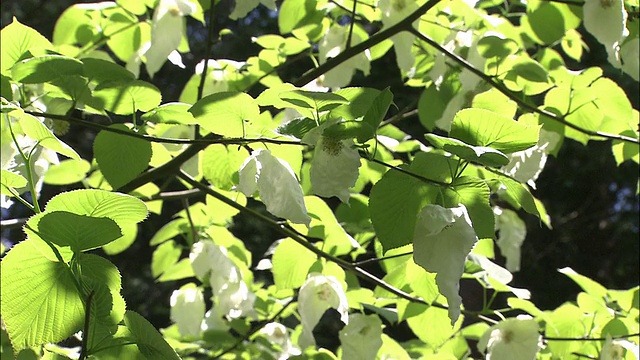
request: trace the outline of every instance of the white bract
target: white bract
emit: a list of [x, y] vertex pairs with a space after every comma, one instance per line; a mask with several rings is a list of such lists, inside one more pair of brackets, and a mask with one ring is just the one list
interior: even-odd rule
[[192, 286], [186, 286], [178, 290], [173, 291], [170, 300], [171, 309], [170, 312], [170, 318], [178, 326], [178, 330], [183, 337], [199, 337], [203, 320], [205, 316], [205, 307], [204, 298], [201, 290], [191, 283]]
[[[155, 10], [152, 20], [151, 41], [149, 45], [143, 45], [143, 48], [149, 47], [137, 56], [144, 55], [146, 62], [146, 67], [147, 71], [151, 77], [159, 70], [167, 59], [171, 56], [173, 63], [181, 64], [181, 59], [180, 54], [175, 51], [179, 46], [185, 30], [185, 21], [184, 16], [189, 15], [197, 10], [196, 5], [190, 1], [186, 0], [161, 0]], [[129, 62], [135, 62], [140, 60], [133, 59]]]
[[630, 75], [635, 76], [634, 79], [638, 80], [638, 72], [637, 65], [634, 69], [623, 65], [622, 62], [637, 63], [638, 56], [638, 52], [628, 54], [629, 50], [621, 51], [621, 45], [626, 37], [629, 35], [629, 31], [626, 27], [627, 17], [627, 13], [625, 9], [623, 0], [585, 0], [583, 8], [584, 26], [600, 43], [604, 45], [608, 55], [608, 60], [612, 65], [625, 71], [631, 71]]
[[548, 152], [555, 147], [557, 143], [560, 139], [559, 135], [553, 132], [540, 129], [538, 143], [531, 148], [509, 154], [510, 162], [501, 169], [506, 174], [523, 183], [526, 183], [533, 188], [536, 188], [535, 182], [544, 168], [548, 157]]
[[536, 321], [531, 319], [527, 319], [523, 320], [515, 318], [511, 318], [502, 321], [488, 329], [479, 340], [478, 345], [478, 349], [482, 352], [486, 353], [486, 360], [513, 360], [516, 353], [518, 359], [525, 360], [534, 360], [539, 349], [540, 336], [538, 332], [538, 325]]
[[276, 322], [270, 322], [263, 327], [260, 332], [270, 343], [275, 344], [280, 347], [281, 351], [279, 353], [273, 354], [276, 359], [281, 360], [287, 359], [291, 356], [296, 356], [301, 354], [301, 351], [293, 345], [289, 337], [287, 329], [284, 325]]
[[520, 270], [521, 247], [526, 237], [526, 226], [515, 211], [494, 207], [495, 221], [495, 228], [498, 232], [498, 237], [496, 242], [502, 254], [506, 259], [506, 267], [510, 272], [515, 272]]
[[251, 292], [244, 281], [240, 270], [228, 256], [225, 248], [207, 240], [203, 240], [194, 244], [189, 257], [193, 269], [196, 276], [203, 279], [208, 276], [209, 284], [212, 288], [214, 305], [217, 314], [222, 314], [232, 319], [244, 316], [252, 318], [255, 314], [253, 307], [255, 300], [255, 294]]
[[[382, 17], [383, 29], [388, 28], [403, 20], [408, 16], [418, 10], [418, 6], [415, 0], [379, 0], [378, 7], [382, 13]], [[415, 70], [414, 63], [415, 59], [411, 51], [413, 43], [415, 39], [415, 35], [405, 31], [397, 34], [391, 37], [391, 41], [393, 42], [398, 66], [404, 73], [411, 75]], [[418, 26], [418, 19], [411, 24], [414, 28]]]
[[246, 17], [246, 15], [254, 9], [260, 4], [264, 5], [271, 10], [275, 11], [276, 7], [275, 0], [235, 0], [235, 6], [233, 12], [229, 16], [229, 18], [235, 20]]
[[302, 349], [315, 344], [315, 340], [313, 336], [313, 330], [326, 310], [332, 308], [339, 312], [343, 323], [347, 324], [349, 320], [348, 313], [348, 304], [345, 292], [340, 282], [334, 276], [327, 276], [317, 273], [311, 273], [299, 291], [298, 302], [298, 310], [301, 318], [302, 330], [298, 343]]
[[382, 323], [377, 315], [366, 315], [359, 313], [354, 313], [349, 316], [349, 323], [338, 333], [342, 348], [342, 359], [363, 360], [375, 359], [379, 350], [382, 345]]
[[309, 225], [311, 219], [308, 215], [304, 202], [302, 189], [293, 170], [287, 162], [272, 155], [269, 150], [259, 149], [252, 152], [242, 165], [239, 171], [239, 181], [238, 190], [248, 196], [253, 196], [257, 189], [263, 202], [270, 214], [287, 219], [295, 223]]
[[448, 313], [452, 324], [456, 322], [460, 314], [461, 298], [459, 294], [459, 281], [464, 271], [465, 259], [478, 239], [472, 226], [466, 207], [462, 203], [455, 208], [445, 208], [438, 205], [428, 204], [420, 212], [417, 217], [413, 241], [414, 247], [414, 262], [430, 272], [436, 273], [436, 282], [440, 291], [447, 299], [449, 307]]
[[[359, 53], [327, 72], [324, 76], [323, 85], [332, 88], [341, 88], [347, 86], [351, 81], [352, 76], [356, 69], [361, 70], [367, 76], [370, 70], [370, 54], [368, 50]], [[335, 24], [327, 32], [319, 44], [319, 59], [321, 64], [325, 63], [328, 59], [335, 57], [345, 50], [348, 36], [348, 28]], [[352, 45], [356, 45], [361, 42], [360, 36], [352, 33]]]

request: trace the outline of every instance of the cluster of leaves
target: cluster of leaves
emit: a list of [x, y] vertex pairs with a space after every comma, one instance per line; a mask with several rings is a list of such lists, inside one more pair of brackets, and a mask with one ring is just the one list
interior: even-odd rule
[[[638, 357], [638, 289], [610, 290], [568, 268], [560, 270], [583, 288], [576, 301], [545, 312], [529, 301], [529, 291], [508, 286], [520, 262], [519, 248], [527, 232], [516, 210], [551, 226], [543, 204], [530, 193], [549, 155], [556, 155], [565, 138], [583, 143], [609, 140], [617, 163], [639, 161], [638, 116], [622, 89], [598, 68], [568, 70], [562, 56], [580, 60], [584, 47], [578, 28], [581, 24], [606, 47], [610, 63], [638, 81], [638, 20], [626, 15], [638, 7], [635, 2], [588, 0], [583, 3], [542, 2], [368, 0], [362, 1], [261, 1], [277, 13], [280, 32], [253, 39], [263, 50], [242, 62], [207, 58], [195, 68], [178, 102], [163, 102], [159, 88], [139, 78], [142, 64], [152, 78], [167, 61], [183, 67], [181, 53], [190, 52], [185, 29], [186, 15], [212, 28], [217, 2], [182, 0], [122, 1], [72, 5], [58, 18], [52, 42], [16, 19], [2, 30], [1, 88], [2, 102], [2, 207], [18, 200], [35, 213], [24, 225], [25, 238], [2, 257], [2, 322], [14, 354], [29, 352], [45, 358], [166, 358], [193, 357], [399, 359], [422, 357], [465, 358], [482, 352], [492, 359], [564, 358], [574, 355], [612, 359]], [[155, 250], [150, 268], [157, 282], [190, 281], [170, 296], [172, 326], [159, 332], [141, 316], [125, 308], [118, 269], [106, 259], [86, 252], [100, 247], [113, 256], [127, 249], [137, 238], [137, 225], [151, 213], [160, 214], [164, 202], [196, 196], [205, 199], [187, 206], [149, 240]], [[395, 102], [392, 90], [349, 86], [356, 70], [369, 75], [371, 63], [393, 49], [406, 86], [423, 89], [415, 107], [387, 117]], [[282, 235], [255, 268], [243, 242], [227, 230], [239, 212], [269, 225]], [[83, 159], [61, 139], [71, 125], [99, 130], [93, 144], [94, 159]], [[460, 278], [476, 279], [490, 297], [480, 311], [465, 310], [459, 291]], [[278, 71], [299, 57], [310, 57], [318, 65], [296, 80], [280, 78]], [[42, 183], [83, 187], [54, 197], [42, 208], [38, 201]], [[383, 333], [383, 326], [405, 321], [417, 339], [401, 343]], [[417, 112], [425, 137], [414, 139], [393, 124], [408, 117]], [[244, 18], [260, 2], [237, 0], [230, 19]], [[493, 300], [498, 293], [507, 294], [508, 309], [494, 309]], [[273, 283], [254, 281], [254, 270], [272, 272]], [[506, 269], [493, 262], [496, 244], [507, 259]], [[78, 349], [55, 344], [74, 335], [81, 340]], [[247, 197], [263, 202], [269, 215], [247, 206]], [[364, 269], [363, 263], [378, 262], [383, 275], [378, 276]], [[247, 91], [259, 83], [265, 90], [252, 97]], [[184, 191], [164, 191], [168, 184], [179, 184]], [[126, 119], [107, 126], [100, 119]], [[90, 121], [72, 115], [81, 111]], [[518, 12], [518, 23], [507, 20]]]

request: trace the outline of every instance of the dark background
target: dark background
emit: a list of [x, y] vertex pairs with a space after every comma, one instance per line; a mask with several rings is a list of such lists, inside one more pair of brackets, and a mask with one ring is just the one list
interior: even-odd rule
[[[527, 224], [528, 234], [522, 249], [522, 264], [511, 285], [531, 289], [533, 302], [541, 309], [552, 309], [567, 301], [574, 300], [580, 288], [556, 270], [568, 266], [610, 288], [626, 289], [638, 285], [639, 277], [638, 198], [635, 193], [638, 177], [638, 164], [628, 162], [616, 167], [609, 142], [592, 142], [586, 147], [567, 139], [557, 158], [551, 157], [537, 183], [534, 195], [544, 203], [551, 218], [552, 230], [545, 228], [535, 217], [521, 213]], [[161, 216], [153, 215], [141, 225], [139, 237], [134, 245], [123, 253], [109, 258], [122, 272], [124, 293], [128, 308], [139, 312], [160, 328], [169, 325], [169, 298], [171, 291], [179, 286], [175, 283], [153, 283], [149, 266], [153, 249], [148, 244], [148, 239], [182, 207], [180, 203], [166, 202]], [[277, 33], [277, 19], [261, 6], [244, 20], [233, 22], [222, 12], [215, 17], [217, 29], [227, 28], [233, 31], [213, 47], [213, 58], [241, 60], [258, 53], [259, 47], [250, 41], [251, 37], [267, 33]], [[13, 16], [51, 40], [55, 22], [65, 8], [76, 1], [3, 0], [1, 4], [1, 22], [3, 27], [10, 23]], [[163, 91], [163, 102], [176, 101], [195, 65], [204, 57], [207, 32], [199, 22], [189, 19], [188, 31], [192, 53], [182, 56], [187, 69], [180, 69], [167, 62], [152, 82]], [[580, 27], [580, 30], [591, 51], [585, 53], [580, 65], [566, 58], [568, 67], [576, 69], [592, 66], [602, 66], [606, 75], [624, 88], [634, 107], [638, 110], [640, 99], [638, 83], [608, 65], [604, 48]], [[385, 57], [372, 63], [371, 76], [364, 80], [361, 74], [354, 77], [354, 84], [382, 88], [390, 85], [396, 99], [415, 99], [421, 89], [403, 88], [392, 50]], [[244, 241], [256, 260], [277, 236], [263, 225], [238, 217], [232, 231]], [[74, 126], [71, 132], [62, 138], [88, 160], [92, 158], [92, 144], [95, 133]], [[402, 129], [417, 136], [423, 133], [417, 117], [411, 117], [398, 124]], [[281, 74], [284, 80], [292, 80], [309, 67], [310, 63], [300, 62], [291, 70]], [[2, 220], [30, 216], [25, 208], [18, 206], [2, 213]], [[3, 242], [18, 242], [23, 236], [20, 230], [6, 230], [2, 231]], [[55, 188], [44, 186], [42, 202], [58, 193], [74, 187]], [[474, 290], [464, 297], [465, 305], [472, 308], [481, 298], [473, 299]], [[219, 9], [229, 9], [232, 2], [224, 0]], [[142, 79], [149, 81], [146, 74], [142, 69]], [[400, 109], [403, 100], [396, 100]]]

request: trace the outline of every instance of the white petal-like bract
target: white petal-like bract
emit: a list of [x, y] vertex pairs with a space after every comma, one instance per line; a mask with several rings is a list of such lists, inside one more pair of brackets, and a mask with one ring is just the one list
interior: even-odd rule
[[317, 143], [315, 148], [310, 170], [310, 179], [313, 193], [320, 196], [327, 197], [336, 196], [344, 203], [348, 203], [350, 195], [349, 188], [354, 186], [358, 178], [359, 172], [358, 170], [361, 164], [359, 152], [353, 147], [353, 140], [338, 140], [322, 136]]
[[510, 318], [502, 321], [488, 329], [479, 340], [478, 345], [478, 349], [486, 354], [486, 360], [513, 360], [516, 353], [517, 359], [526, 360], [534, 360], [539, 349], [540, 335], [538, 332], [538, 325], [536, 321], [531, 319], [522, 320], [514, 318]]
[[201, 330], [202, 322], [205, 316], [205, 307], [204, 298], [201, 290], [194, 286], [192, 287], [184, 287], [178, 290], [173, 291], [170, 301], [171, 308], [170, 313], [171, 320], [178, 326], [178, 330], [183, 337], [199, 337]]
[[512, 272], [520, 271], [520, 249], [526, 237], [526, 225], [522, 219], [513, 210], [498, 208], [494, 208], [495, 220], [495, 227], [498, 232], [497, 244], [500, 249], [501, 253], [506, 259], [506, 268]]
[[452, 324], [456, 322], [460, 314], [461, 300], [459, 293], [459, 281], [464, 271], [465, 260], [478, 239], [465, 206], [461, 204], [455, 208], [445, 208], [438, 205], [428, 204], [418, 213], [414, 236], [414, 262], [430, 272], [436, 273], [436, 282], [440, 291], [447, 299], [449, 307], [448, 313]]

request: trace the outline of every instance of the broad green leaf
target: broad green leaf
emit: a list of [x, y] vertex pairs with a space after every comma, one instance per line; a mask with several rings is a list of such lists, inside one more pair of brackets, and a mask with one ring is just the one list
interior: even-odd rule
[[346, 122], [341, 122], [331, 125], [324, 129], [323, 135], [339, 140], [349, 139], [355, 137], [359, 143], [364, 143], [375, 135], [375, 129], [368, 124], [362, 121], [344, 121]]
[[504, 153], [510, 153], [527, 149], [537, 143], [539, 127], [532, 125], [528, 125], [517, 122], [510, 118], [487, 110], [479, 109], [465, 109], [458, 112], [453, 121], [451, 128], [450, 136], [458, 139], [468, 144], [476, 146], [488, 146]]
[[279, 126], [276, 130], [277, 133], [284, 135], [288, 135], [293, 136], [299, 139], [302, 139], [306, 133], [307, 133], [312, 129], [318, 126], [315, 120], [307, 117], [299, 117], [285, 123]]
[[315, 10], [316, 4], [316, 0], [306, 0], [302, 1], [298, 0], [285, 0], [281, 5], [278, 14], [278, 24], [281, 35], [289, 33], [299, 26], [301, 22]]
[[37, 224], [39, 236], [45, 240], [62, 247], [69, 246], [75, 252], [90, 250], [104, 245], [122, 236], [121, 230], [115, 222], [111, 219], [103, 217], [92, 217], [84, 215], [79, 215], [63, 211], [54, 211], [44, 213]]
[[59, 194], [52, 198], [47, 204], [45, 209], [47, 212], [54, 211], [65, 211], [80, 215], [85, 215], [95, 217], [106, 217], [112, 219], [119, 225], [123, 225], [129, 223], [137, 223], [143, 221], [147, 216], [148, 212], [144, 202], [134, 197], [124, 194], [111, 192], [100, 190], [88, 190], [76, 190]]
[[98, 25], [100, 15], [97, 9], [88, 8], [79, 4], [75, 4], [67, 8], [60, 16], [56, 22], [53, 33], [53, 43], [58, 46], [65, 44], [72, 45], [77, 44], [84, 45], [90, 42], [98, 40], [100, 29]]
[[443, 191], [444, 206], [451, 208], [458, 206], [458, 204], [464, 204], [473, 224], [476, 233], [479, 238], [494, 238], [495, 232], [493, 211], [489, 202], [490, 194], [490, 190], [486, 182], [478, 178], [466, 176], [462, 176], [458, 178], [448, 187]]
[[163, 104], [156, 108], [142, 115], [141, 118], [144, 122], [164, 123], [173, 124], [182, 124], [189, 125], [198, 123], [192, 114], [188, 110], [192, 107], [189, 104], [177, 102]]
[[[99, 166], [102, 173], [111, 186], [116, 189], [126, 184], [148, 168], [152, 154], [151, 143], [142, 139], [134, 138], [108, 131], [102, 130], [97, 135], [94, 142], [93, 147], [95, 159]], [[126, 131], [130, 131], [125, 125], [117, 124], [111, 127]]]
[[373, 103], [364, 116], [363, 122], [369, 125], [373, 129], [373, 133], [369, 134], [365, 134], [369, 136], [365, 138], [358, 138], [358, 141], [362, 143], [363, 142], [373, 137], [378, 127], [386, 115], [389, 108], [393, 101], [393, 95], [387, 86], [373, 101]]
[[114, 334], [103, 339], [100, 343], [96, 344], [92, 347], [94, 356], [100, 359], [109, 360], [118, 360], [122, 359], [139, 360], [147, 360], [147, 358], [143, 355], [135, 344], [135, 340], [130, 331], [124, 326], [118, 326], [117, 330]]
[[82, 159], [77, 160], [73, 159], [62, 160], [59, 164], [54, 164], [50, 166], [45, 175], [44, 181], [46, 184], [57, 185], [64, 185], [76, 183], [82, 181], [86, 176], [90, 169], [91, 165], [86, 160]]
[[162, 275], [155, 281], [159, 282], [163, 282], [179, 280], [187, 278], [190, 278], [195, 276], [193, 269], [190, 262], [188, 258], [184, 258], [172, 265], [164, 271]]
[[139, 51], [140, 47], [151, 40], [151, 25], [147, 22], [139, 22], [118, 32], [114, 32], [107, 41], [107, 44], [119, 60], [125, 62], [129, 61], [136, 52]]
[[238, 183], [239, 178], [237, 173], [245, 159], [249, 156], [248, 152], [243, 148], [236, 146], [226, 146], [222, 144], [214, 144], [208, 146], [202, 154], [202, 169], [205, 179], [217, 188], [224, 190], [229, 190]]
[[272, 258], [274, 282], [278, 289], [295, 289], [300, 287], [305, 281], [312, 265], [317, 259], [316, 255], [290, 238], [286, 238], [280, 242], [276, 248]]
[[138, 225], [135, 223], [130, 223], [126, 224], [119, 224], [123, 235], [119, 238], [107, 244], [102, 247], [103, 251], [108, 255], [115, 255], [120, 253], [124, 251], [130, 247], [137, 238], [138, 230]]
[[135, 75], [123, 67], [113, 62], [95, 58], [85, 58], [81, 60], [83, 64], [83, 75], [91, 81], [99, 84], [104, 82], [113, 81], [131, 81], [135, 79]]
[[133, 114], [137, 111], [141, 111], [146, 112], [152, 110], [160, 104], [162, 97], [159, 89], [152, 84], [141, 80], [135, 80], [133, 81], [122, 81], [106, 82], [101, 84], [95, 89], [93, 94], [96, 102], [98, 103], [106, 110], [119, 115], [128, 115]]
[[9, 76], [10, 70], [17, 61], [21, 60], [26, 51], [37, 49], [52, 49], [52, 44], [44, 37], [35, 30], [22, 24], [14, 17], [12, 22], [0, 31], [0, 47], [2, 50], [0, 57], [0, 66], [2, 75]]
[[258, 120], [260, 114], [258, 106], [253, 98], [249, 95], [245, 93], [231, 92], [221, 92], [204, 97], [193, 105], [189, 110], [203, 128], [215, 134], [222, 135], [226, 137], [248, 137], [251, 133], [251, 122]]
[[352, 359], [357, 360], [374, 359], [379, 350], [382, 346], [382, 322], [376, 314], [368, 315], [358, 313], [354, 313], [349, 316], [349, 323], [338, 333], [342, 348], [342, 355], [344, 359]]
[[113, 263], [99, 256], [91, 254], [80, 254], [78, 258], [78, 263], [81, 269], [83, 281], [89, 281], [88, 285], [95, 292], [93, 298], [92, 303], [91, 314], [93, 322], [102, 326], [111, 326], [120, 322], [124, 316], [125, 310], [125, 302], [120, 293], [121, 289], [121, 279], [119, 271]]
[[151, 1], [129, 0], [116, 0], [116, 3], [123, 8], [137, 15], [143, 15], [147, 10], [147, 5], [153, 4], [155, 2]]
[[347, 234], [338, 222], [329, 206], [321, 199], [315, 196], [305, 196], [305, 202], [309, 216], [313, 219], [310, 224], [309, 236], [316, 237], [324, 240], [323, 250], [333, 255], [341, 255], [346, 254], [352, 250], [357, 245], [351, 236]]
[[84, 318], [83, 302], [74, 282], [73, 276], [66, 264], [50, 261], [35, 249], [32, 241], [26, 240], [17, 244], [6, 254], [1, 263], [1, 275], [2, 280], [1, 295], [1, 305], [2, 317], [14, 349], [18, 351], [25, 348], [51, 342], [55, 343], [63, 340], [82, 329]]
[[0, 189], [0, 193], [4, 195], [8, 195], [12, 196], [10, 189], [18, 189], [26, 186], [28, 182], [26, 178], [19, 174], [7, 170], [1, 169], [1, 175], [0, 179], [2, 187]]
[[17, 115], [20, 120], [20, 126], [26, 135], [35, 140], [39, 141], [39, 145], [76, 160], [80, 160], [80, 156], [69, 146], [60, 140], [39, 120], [33, 116], [22, 112], [20, 109], [11, 113], [13, 115]]
[[478, 40], [477, 46], [477, 50], [480, 55], [485, 58], [494, 58], [492, 57], [504, 58], [516, 52], [519, 47], [516, 41], [503, 35], [499, 33], [490, 33]]
[[[209, 195], [206, 195], [206, 205], [209, 211], [209, 217], [213, 223], [224, 225], [232, 222], [232, 217], [238, 214], [240, 210], [230, 206], [220, 200]], [[231, 191], [217, 190], [219, 194], [224, 196], [242, 206], [245, 206], [247, 202], [245, 195], [239, 192]]]
[[[418, 114], [421, 124], [429, 131], [433, 130], [436, 126], [448, 130], [447, 124], [443, 124], [451, 119], [448, 115], [449, 103], [453, 101], [455, 96], [461, 91], [461, 84], [457, 75], [448, 74], [438, 88], [434, 83], [426, 87], [420, 96], [418, 103]], [[463, 102], [460, 106], [464, 106]], [[464, 98], [459, 99], [464, 101]], [[456, 110], [461, 108], [459, 106]]]
[[491, 147], [481, 146], [473, 146], [465, 143], [457, 139], [444, 137], [433, 134], [426, 134], [425, 137], [430, 143], [436, 147], [444, 150], [457, 156], [462, 159], [488, 166], [495, 167], [499, 167], [509, 164], [509, 158], [503, 153]]
[[[428, 203], [435, 203], [439, 190], [436, 186], [417, 178], [398, 171], [390, 170], [374, 186], [371, 191], [369, 203], [371, 214], [371, 220], [377, 235], [385, 251], [411, 243], [413, 239], [416, 217], [420, 210]], [[413, 163], [409, 166], [401, 166], [405, 170], [423, 177], [428, 170], [428, 163], [423, 156], [415, 158]]]
[[12, 68], [12, 78], [17, 81], [27, 84], [42, 83], [51, 81], [55, 79], [67, 76], [83, 74], [83, 66], [82, 62], [74, 58], [58, 55], [45, 55], [30, 58], [16, 63]]
[[[430, 307], [420, 304], [412, 304], [409, 306], [421, 308], [422, 311], [415, 316], [408, 318], [407, 322], [410, 328], [419, 339], [433, 347], [437, 348], [444, 344], [460, 327], [463, 322], [459, 321], [453, 327], [447, 316], [447, 310], [434, 307]], [[425, 324], [431, 324], [426, 327]]]
[[495, 88], [493, 88], [485, 92], [479, 94], [474, 97], [472, 103], [472, 107], [488, 110], [512, 118], [516, 115], [517, 108], [517, 104]]
[[124, 318], [124, 322], [134, 339], [138, 348], [142, 354], [149, 359], [168, 360], [179, 360], [180, 358], [172, 347], [167, 343], [159, 332], [148, 321], [138, 314], [132, 311], [126, 311]]
[[0, 95], [4, 98], [9, 101], [13, 101], [13, 92], [11, 88], [11, 85], [10, 78], [6, 76], [2, 75], [0, 75]]
[[573, 280], [577, 284], [588, 294], [592, 295], [598, 298], [604, 298], [607, 294], [607, 289], [603, 286], [595, 281], [583, 275], [579, 274], [569, 267], [564, 267], [566, 268], [558, 269], [559, 272], [567, 276]]
[[[587, 325], [583, 323], [583, 319], [586, 320], [583, 311], [573, 304], [567, 302], [551, 312], [547, 312], [545, 331], [545, 335], [551, 337], [556, 337], [579, 338], [588, 332]], [[574, 351], [578, 350], [581, 346], [580, 342], [567, 341], [548, 341], [548, 346], [550, 351], [559, 358], [566, 358]]]
[[348, 104], [343, 104], [331, 110], [331, 116], [338, 118], [340, 117], [346, 120], [354, 120], [358, 118], [364, 117], [372, 106], [372, 104], [381, 91], [373, 88], [357, 87], [352, 88], [345, 88], [335, 91], [334, 93], [348, 100]]
[[323, 92], [315, 92], [303, 90], [293, 90], [280, 93], [280, 98], [285, 101], [301, 108], [312, 109], [316, 112], [320, 112], [334, 109], [342, 104], [348, 103], [348, 100], [338, 94]]
[[182, 250], [175, 242], [171, 240], [172, 241], [163, 242], [153, 253], [151, 264], [152, 277], [157, 278], [171, 266], [175, 264], [180, 258]]

